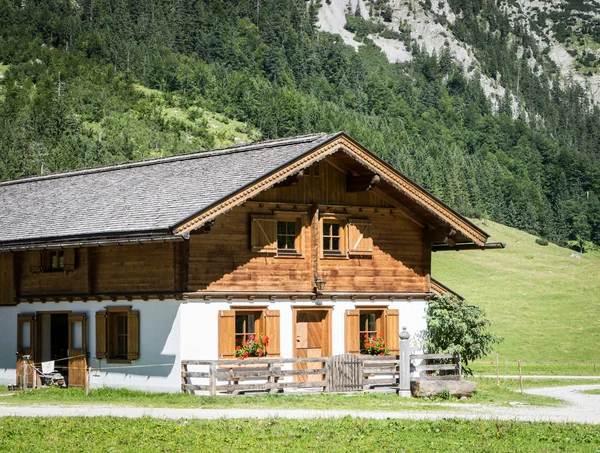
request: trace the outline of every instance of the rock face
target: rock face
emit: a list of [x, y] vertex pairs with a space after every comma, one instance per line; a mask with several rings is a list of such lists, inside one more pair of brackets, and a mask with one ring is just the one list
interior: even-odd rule
[[413, 397], [420, 397], [420, 398], [437, 396], [446, 391], [452, 396], [459, 397], [471, 397], [476, 390], [476, 386], [475, 382], [467, 381], [441, 380], [423, 380], [419, 381], [411, 381], [411, 393]]

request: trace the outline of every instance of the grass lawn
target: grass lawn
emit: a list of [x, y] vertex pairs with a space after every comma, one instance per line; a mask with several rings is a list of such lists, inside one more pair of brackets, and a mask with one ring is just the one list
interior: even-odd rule
[[0, 427], [0, 451], [11, 452], [123, 452], [127, 451], [146, 452], [186, 452], [209, 451], [213, 452], [260, 451], [276, 452], [283, 451], [326, 451], [429, 452], [434, 451], [471, 452], [566, 452], [597, 452], [600, 445], [600, 426], [587, 425], [516, 422], [447, 420], [433, 421], [343, 419], [321, 420], [289, 420], [285, 419], [245, 420], [175, 420], [104, 418], [9, 418], [2, 419]]
[[[477, 379], [477, 392], [472, 399], [460, 400], [453, 398], [448, 400], [410, 399], [398, 398], [394, 393], [362, 393], [350, 395], [345, 394], [255, 395], [232, 397], [221, 396], [217, 397], [162, 393], [152, 393], [120, 389], [103, 388], [91, 390], [87, 398], [82, 389], [43, 389], [25, 392], [17, 392], [9, 396], [0, 397], [0, 403], [6, 405], [53, 404], [70, 405], [87, 405], [91, 404], [186, 408], [274, 408], [327, 410], [331, 409], [350, 410], [421, 410], [444, 409], [444, 402], [463, 404], [471, 404], [506, 405], [510, 402], [520, 402], [532, 405], [560, 405], [560, 401], [552, 398], [518, 393], [519, 385], [517, 380], [501, 380], [499, 387], [494, 379]], [[545, 386], [600, 384], [600, 380], [525, 380], [524, 388], [535, 388]]]
[[[544, 247], [535, 243], [535, 236], [489, 221], [474, 221], [491, 235], [490, 241], [507, 242], [507, 248], [503, 250], [444, 252], [433, 253], [432, 273], [434, 277], [460, 294], [469, 302], [484, 308], [494, 324], [493, 331], [505, 339], [496, 349], [499, 356], [501, 374], [516, 374], [516, 360], [523, 360], [523, 373], [536, 374], [600, 375], [600, 265], [600, 253], [582, 254], [579, 259], [571, 257], [572, 251], [552, 244]], [[489, 363], [496, 358], [494, 354], [486, 360], [475, 364], [474, 370], [478, 373], [495, 374], [495, 366]]]
[[582, 392], [584, 393], [594, 395], [600, 395], [600, 389], [595, 389], [597, 390], [589, 390]]

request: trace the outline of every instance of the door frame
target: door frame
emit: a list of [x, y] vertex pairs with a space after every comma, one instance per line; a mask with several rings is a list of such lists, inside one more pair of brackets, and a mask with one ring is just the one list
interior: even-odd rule
[[325, 340], [322, 346], [323, 353], [322, 357], [330, 357], [332, 353], [332, 315], [333, 307], [313, 306], [303, 307], [305, 306], [292, 306], [292, 331], [293, 353], [293, 357], [297, 359], [297, 349], [296, 332], [297, 316], [299, 312], [310, 311], [320, 311], [325, 312], [325, 327], [324, 332]]

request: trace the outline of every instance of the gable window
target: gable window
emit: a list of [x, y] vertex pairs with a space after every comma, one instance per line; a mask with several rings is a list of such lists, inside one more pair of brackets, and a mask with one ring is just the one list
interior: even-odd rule
[[357, 354], [362, 354], [367, 353], [364, 346], [365, 334], [369, 338], [382, 336], [385, 340], [391, 354], [399, 354], [399, 312], [397, 309], [377, 308], [366, 308], [364, 309], [346, 310], [345, 335], [346, 353]]
[[301, 255], [301, 243], [302, 223], [301, 219], [302, 213], [280, 213], [271, 215], [253, 215], [251, 223], [251, 245], [252, 251], [265, 254], [271, 254], [277, 256], [297, 256]]
[[98, 311], [96, 314], [96, 357], [99, 359], [105, 358], [109, 362], [129, 362], [139, 359], [139, 311], [131, 311], [131, 307], [107, 307], [107, 311]]
[[268, 356], [275, 357], [280, 356], [280, 319], [279, 310], [256, 309], [236, 308], [238, 309], [225, 310], [219, 311], [218, 326], [218, 359], [231, 359], [235, 358], [236, 348], [241, 346], [253, 338], [259, 339], [261, 335], [268, 338], [268, 346], [266, 349]]
[[289, 253], [290, 252], [297, 252], [296, 242], [297, 236], [297, 222], [284, 220], [285, 221], [277, 221], [277, 248], [279, 252]]
[[326, 254], [338, 254], [342, 253], [341, 244], [341, 227], [338, 222], [324, 221], [323, 224], [323, 252]]

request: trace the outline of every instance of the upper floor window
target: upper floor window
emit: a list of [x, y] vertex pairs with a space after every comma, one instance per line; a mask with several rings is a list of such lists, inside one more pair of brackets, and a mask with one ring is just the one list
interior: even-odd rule
[[296, 242], [297, 236], [297, 221], [277, 221], [277, 247], [278, 251], [289, 252], [297, 252]]
[[55, 250], [47, 252], [45, 263], [44, 270], [49, 271], [63, 271], [65, 266], [65, 254], [63, 250]]
[[302, 244], [301, 238], [302, 228], [302, 213], [295, 213], [279, 213], [276, 215], [253, 215], [251, 221], [251, 245], [252, 251], [256, 252], [281, 256], [298, 256], [301, 254]]
[[342, 253], [342, 229], [340, 223], [336, 222], [328, 221], [323, 221], [323, 233], [322, 237], [323, 243], [323, 250], [324, 254], [338, 254]]
[[74, 248], [68, 248], [66, 249], [61, 249], [41, 251], [33, 251], [29, 252], [29, 262], [30, 272], [34, 274], [42, 272], [56, 272], [60, 271], [69, 272], [74, 271], [76, 266], [76, 257], [77, 253]]

